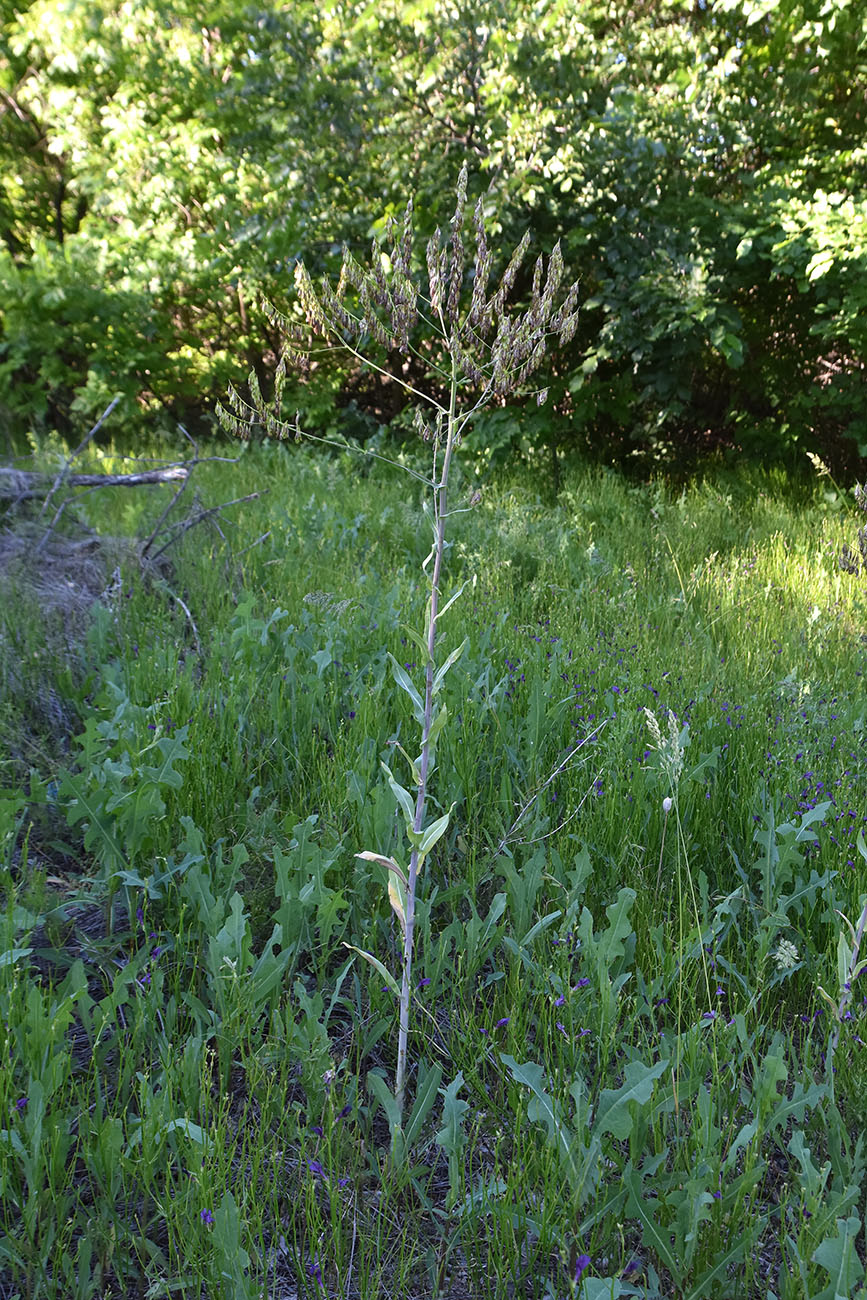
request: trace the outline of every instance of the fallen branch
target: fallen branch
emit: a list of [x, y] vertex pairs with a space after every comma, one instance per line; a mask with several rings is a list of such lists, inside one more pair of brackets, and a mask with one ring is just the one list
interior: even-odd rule
[[[155, 563], [158, 558], [177, 540], [193, 527], [206, 520], [216, 520], [221, 511], [231, 506], [258, 499], [267, 494], [268, 488], [260, 492], [256, 492], [229, 501], [213, 507], [201, 509], [175, 526], [168, 540], [154, 554], [146, 556], [151, 563]], [[146, 545], [150, 546], [154, 539], [153, 534]]]
[[[158, 469], [128, 474], [71, 474], [64, 479], [64, 486], [85, 488], [120, 487], [132, 487], [151, 484], [161, 484], [186, 480], [189, 473], [188, 465], [179, 463]], [[21, 471], [0, 466], [0, 501], [17, 501], [49, 496], [57, 480], [55, 476], [32, 471]]]

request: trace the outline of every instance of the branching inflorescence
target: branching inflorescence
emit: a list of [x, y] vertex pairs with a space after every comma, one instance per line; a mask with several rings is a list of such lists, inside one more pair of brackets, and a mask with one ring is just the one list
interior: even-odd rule
[[[395, 1091], [398, 1116], [403, 1114], [411, 989], [416, 890], [420, 867], [449, 826], [449, 813], [426, 825], [428, 787], [435, 763], [436, 742], [448, 720], [447, 707], [437, 701], [448, 669], [459, 659], [463, 645], [439, 664], [436, 658], [438, 623], [457, 596], [441, 607], [449, 481], [453, 456], [476, 412], [520, 392], [543, 361], [553, 340], [563, 347], [573, 338], [578, 322], [578, 281], [560, 295], [565, 266], [558, 242], [546, 264], [540, 255], [533, 268], [527, 299], [522, 306], [509, 305], [530, 245], [529, 233], [522, 238], [494, 289], [489, 291], [493, 257], [486, 238], [483, 198], [478, 199], [472, 220], [474, 255], [471, 267], [465, 246], [468, 169], [460, 172], [454, 213], [446, 231], [437, 230], [426, 245], [426, 293], [414, 261], [413, 205], [410, 199], [401, 222], [388, 221], [384, 248], [374, 241], [367, 267], [345, 250], [336, 288], [324, 277], [315, 283], [302, 262], [296, 265], [295, 284], [305, 326], [294, 323], [269, 303], [265, 310], [285, 338], [276, 371], [273, 401], [265, 401], [255, 371], [249, 377], [250, 400], [230, 389], [228, 408], [218, 411], [222, 424], [232, 435], [247, 439], [257, 430], [274, 439], [316, 437], [280, 414], [289, 369], [306, 370], [311, 357], [311, 333], [343, 348], [360, 362], [397, 382], [416, 403], [415, 428], [431, 447], [432, 472], [424, 481], [432, 494], [433, 546], [423, 566], [429, 593], [424, 632], [412, 634], [426, 662], [423, 693], [417, 690], [404, 668], [392, 659], [394, 682], [409, 696], [421, 737], [418, 758], [409, 758], [414, 797], [385, 769], [406, 825], [409, 856], [408, 868], [371, 850], [360, 855], [385, 867], [389, 881], [389, 896], [403, 933], [402, 983], [389, 979], [399, 997], [399, 1031]], [[418, 361], [423, 340], [425, 361], [441, 399], [414, 387], [395, 364], [380, 363], [381, 353]], [[382, 965], [369, 953], [362, 954], [382, 972]], [[548, 390], [540, 390], [536, 401], [544, 402]]]

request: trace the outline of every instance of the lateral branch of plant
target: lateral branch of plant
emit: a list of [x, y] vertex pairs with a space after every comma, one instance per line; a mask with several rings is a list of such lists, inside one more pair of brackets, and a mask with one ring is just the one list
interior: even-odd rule
[[[414, 798], [382, 764], [404, 819], [409, 853], [408, 869], [370, 849], [358, 855], [385, 867], [390, 901], [404, 934], [400, 987], [375, 956], [357, 949], [386, 979], [399, 999], [399, 1030], [394, 1092], [398, 1117], [404, 1115], [417, 883], [426, 857], [448, 829], [452, 810], [425, 826], [429, 786], [435, 767], [436, 743], [448, 721], [447, 706], [435, 704], [449, 670], [459, 658], [467, 641], [438, 665], [436, 659], [438, 623], [457, 596], [440, 607], [444, 570], [449, 481], [454, 457], [470, 420], [488, 403], [501, 404], [522, 390], [544, 359], [552, 337], [563, 348], [573, 339], [578, 323], [578, 281], [560, 295], [564, 269], [560, 244], [556, 244], [545, 267], [542, 255], [534, 263], [527, 307], [514, 307], [508, 303], [530, 246], [530, 232], [524, 234], [494, 289], [489, 291], [493, 259], [486, 237], [483, 199], [478, 199], [472, 219], [474, 251], [471, 290], [464, 291], [468, 265], [465, 238], [468, 172], [464, 165], [458, 179], [455, 210], [446, 232], [437, 229], [425, 248], [427, 292], [422, 295], [413, 265], [413, 202], [409, 200], [401, 222], [388, 218], [384, 248], [374, 240], [367, 267], [345, 250], [336, 288], [325, 276], [314, 283], [303, 263], [297, 263], [294, 283], [306, 326], [299, 326], [267, 302], [264, 308], [285, 339], [277, 367], [273, 401], [266, 402], [254, 371], [248, 377], [249, 401], [231, 387], [226, 408], [217, 408], [222, 425], [231, 434], [247, 440], [257, 428], [278, 439], [306, 437], [297, 412], [294, 422], [281, 418], [282, 398], [290, 368], [305, 374], [310, 365], [310, 332], [345, 348], [359, 362], [397, 382], [417, 403], [413, 423], [422, 440], [431, 445], [431, 477], [423, 480], [433, 494], [433, 548], [422, 565], [429, 591], [424, 632], [408, 629], [425, 658], [424, 695], [392, 656], [391, 666], [395, 684], [409, 697], [421, 741], [417, 759], [406, 754], [415, 790]], [[371, 348], [425, 361], [448, 389], [448, 401], [439, 401], [369, 355]], [[426, 333], [438, 350], [435, 357], [420, 352], [412, 338]], [[547, 388], [535, 394], [540, 406], [547, 399]]]

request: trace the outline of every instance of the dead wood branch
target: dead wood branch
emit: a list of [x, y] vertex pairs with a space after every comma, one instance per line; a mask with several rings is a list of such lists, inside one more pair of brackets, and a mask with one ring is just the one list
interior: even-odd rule
[[[81, 488], [130, 487], [152, 484], [162, 484], [186, 480], [189, 473], [188, 465], [179, 463], [158, 469], [129, 474], [70, 474], [64, 480], [64, 486]], [[29, 499], [49, 497], [57, 481], [56, 476], [32, 471], [22, 471], [0, 466], [0, 501], [16, 502]]]
[[[167, 541], [153, 554], [148, 557], [151, 563], [155, 563], [158, 558], [176, 541], [193, 527], [206, 520], [213, 522], [217, 520], [221, 511], [231, 506], [258, 499], [267, 494], [268, 488], [221, 504], [217, 506], [199, 510], [194, 514], [182, 521], [174, 527]], [[149, 546], [154, 540], [153, 535], [148, 541]]]

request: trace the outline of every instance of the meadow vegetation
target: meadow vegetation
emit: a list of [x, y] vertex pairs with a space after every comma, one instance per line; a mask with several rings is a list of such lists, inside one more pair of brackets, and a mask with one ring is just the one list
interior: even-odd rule
[[[359, 1299], [864, 1300], [865, 1052], [867, 552], [865, 442], [865, 8], [855, 0], [677, 0], [624, 7], [597, 0], [348, 0], [338, 5], [9, 0], [0, 10], [0, 436], [13, 466], [58, 475], [42, 500], [0, 468], [0, 1300]], [[173, 457], [179, 428], [196, 469], [183, 485], [96, 490], [68, 469], [122, 474]]]
[[[398, 1145], [389, 1106], [396, 1062], [398, 997], [358, 948], [399, 971], [402, 936], [383, 865], [357, 854], [401, 855], [405, 824], [387, 774], [417, 733], [410, 697], [395, 686], [389, 656], [417, 680], [420, 650], [406, 631], [425, 619], [419, 566], [431, 547], [420, 482], [378, 462], [274, 443], [226, 449], [238, 463], [199, 465], [198, 490], [208, 503], [268, 491], [181, 535], [157, 569], [142, 569], [120, 539], [147, 536], [170, 489], [83, 496], [76, 517], [115, 544], [91, 609], [59, 610], [33, 595], [25, 567], [7, 566], [0, 605], [0, 869], [2, 881], [0, 1139], [0, 1294], [9, 1297], [492, 1297], [855, 1297], [863, 1279], [865, 998], [857, 975], [865, 864], [865, 583], [838, 560], [860, 523], [856, 503], [826, 477], [796, 481], [772, 470], [713, 471], [688, 483], [634, 483], [611, 469], [571, 467], [555, 499], [542, 475], [478, 476], [472, 460], [454, 463], [453, 500], [475, 505], [452, 518], [444, 599], [468, 584], [441, 623], [443, 655], [469, 641], [442, 686], [450, 717], [439, 738], [430, 816], [452, 815], [420, 871], [406, 1108]], [[84, 454], [92, 469], [123, 469], [121, 451], [107, 445]]]

